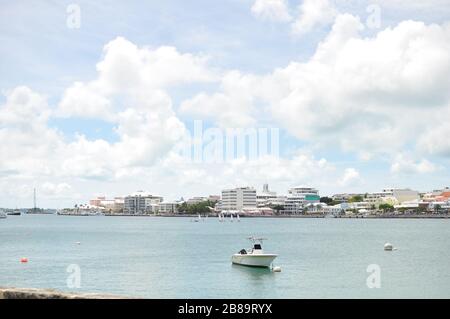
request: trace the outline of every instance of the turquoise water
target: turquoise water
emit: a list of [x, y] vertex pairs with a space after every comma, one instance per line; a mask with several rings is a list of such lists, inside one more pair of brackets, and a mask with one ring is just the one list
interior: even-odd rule
[[[256, 218], [224, 223], [212, 218], [204, 222], [194, 223], [189, 218], [81, 217], [39, 215], [35, 216], [10, 216], [0, 221], [0, 286], [55, 288], [68, 291], [99, 292], [141, 297], [160, 298], [444, 298], [450, 298], [450, 220], [348, 219], [294, 219]], [[269, 237], [264, 246], [266, 251], [280, 254], [274, 263], [283, 269], [277, 274], [267, 270], [230, 265], [230, 255], [249, 246], [245, 238], [251, 235]], [[68, 288], [66, 283], [69, 273], [65, 271], [70, 264], [78, 264], [81, 271], [81, 288]], [[368, 288], [366, 282], [368, 275], [367, 266], [376, 263], [380, 268], [380, 288]], [[383, 251], [383, 245], [387, 240], [399, 249], [392, 252]], [[20, 263], [20, 258], [25, 256], [30, 260], [27, 264]]]

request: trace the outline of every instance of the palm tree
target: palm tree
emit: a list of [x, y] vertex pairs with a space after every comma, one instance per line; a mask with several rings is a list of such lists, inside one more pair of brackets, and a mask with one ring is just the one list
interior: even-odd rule
[[435, 213], [439, 213], [439, 212], [441, 209], [441, 205], [438, 204], [434, 206]]

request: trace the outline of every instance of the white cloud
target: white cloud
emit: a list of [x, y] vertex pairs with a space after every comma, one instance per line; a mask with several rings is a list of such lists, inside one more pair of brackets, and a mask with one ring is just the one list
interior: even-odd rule
[[[436, 155], [441, 156], [450, 157], [450, 126], [447, 120], [426, 131], [421, 137], [419, 141], [419, 148], [423, 151], [431, 155]], [[441, 115], [443, 119], [450, 119], [449, 114], [445, 115], [445, 113]], [[436, 122], [441, 122], [440, 120], [436, 120]]]
[[391, 167], [391, 172], [395, 174], [427, 174], [435, 172], [437, 170], [437, 166], [426, 159], [423, 159], [419, 161], [415, 161], [410, 157], [406, 156], [403, 154], [399, 154], [395, 157]]
[[39, 189], [44, 195], [58, 197], [68, 193], [71, 189], [70, 185], [66, 183], [58, 183], [45, 182]]
[[29, 87], [22, 86], [14, 89], [6, 93], [6, 101], [4, 105], [0, 106], [0, 170], [10, 172], [6, 175], [12, 174], [26, 176], [30, 176], [37, 172], [44, 175], [49, 174], [53, 169], [53, 162], [47, 158], [62, 146], [62, 136], [58, 131], [47, 126], [47, 122], [51, 113], [45, 97], [32, 91]]
[[337, 14], [337, 10], [334, 7], [329, 0], [304, 0], [298, 7], [299, 14], [296, 20], [292, 23], [291, 27], [294, 34], [299, 35], [303, 35], [315, 29], [316, 28], [326, 26], [331, 24]]
[[76, 82], [66, 90], [59, 106], [57, 114], [67, 117], [73, 116], [99, 118], [115, 121], [115, 113], [126, 108], [126, 103], [135, 103], [132, 107], [140, 107], [136, 102], [139, 97], [149, 98], [157, 103], [167, 104], [170, 99], [164, 91], [168, 87], [182, 84], [200, 82], [210, 82], [216, 80], [216, 75], [207, 65], [208, 58], [204, 56], [178, 52], [174, 47], [163, 46], [155, 49], [144, 47], [140, 48], [124, 38], [118, 37], [104, 46], [104, 56], [97, 64], [98, 77], [90, 82]]
[[[450, 61], [448, 57], [450, 50], [450, 24], [438, 25], [412, 21], [405, 21], [394, 27], [383, 30], [371, 37], [363, 37], [360, 33], [363, 27], [358, 17], [347, 14], [339, 14], [336, 19], [331, 31], [319, 45], [311, 58], [304, 62], [292, 62], [284, 68], [277, 69], [266, 75], [253, 75], [235, 71], [227, 73], [223, 77], [220, 91], [212, 94], [201, 94], [182, 104], [181, 111], [200, 117], [204, 116], [213, 119], [220, 126], [256, 125], [269, 118], [299, 139], [318, 146], [333, 145], [345, 151], [357, 153], [361, 158], [367, 160], [378, 154], [386, 154], [402, 150], [406, 144], [416, 144], [422, 135], [432, 136], [433, 127], [446, 126], [446, 117], [441, 114], [450, 114]], [[445, 153], [447, 143], [442, 140], [427, 148], [429, 152]], [[437, 134], [442, 134], [444, 127]]]
[[[94, 178], [98, 179], [115, 178], [115, 174], [123, 174], [126, 170], [135, 167], [147, 167], [166, 154], [180, 139], [185, 133], [185, 127], [173, 111], [170, 97], [164, 90], [165, 86], [197, 81], [209, 81], [212, 75], [203, 64], [205, 59], [186, 54], [179, 54], [175, 49], [163, 47], [153, 51], [146, 48], [141, 49], [122, 38], [117, 38], [106, 45], [104, 58], [98, 63], [99, 74], [97, 78], [89, 82], [77, 82], [65, 92], [56, 114], [70, 117], [77, 116], [91, 117], [113, 121], [118, 140], [112, 143], [102, 139], [90, 140], [80, 133], [73, 141], [69, 141], [58, 131], [49, 127], [50, 109], [44, 97], [26, 87], [19, 87], [7, 93], [5, 105], [0, 108], [0, 148], [1, 154], [9, 154], [0, 158], [2, 175], [12, 175]], [[120, 105], [113, 110], [112, 104]]]
[[190, 99], [183, 102], [180, 107], [180, 112], [202, 119], [206, 119], [210, 118], [215, 119], [217, 124], [222, 127], [247, 127], [255, 124], [255, 120], [251, 114], [255, 111], [254, 102], [255, 98], [252, 92], [255, 89], [253, 87], [258, 78], [252, 75], [247, 75], [237, 71], [230, 71], [223, 76], [221, 83], [221, 92], [209, 95], [204, 93], [199, 94]]
[[111, 101], [99, 92], [96, 83], [88, 84], [80, 82], [75, 82], [72, 87], [66, 89], [63, 98], [60, 103], [57, 112], [58, 115], [64, 117], [81, 117], [102, 119], [107, 121], [112, 120], [114, 117], [111, 111]]
[[238, 158], [222, 163], [204, 163], [194, 164], [189, 160], [172, 152], [156, 165], [146, 172], [139, 172], [137, 175], [153, 181], [157, 184], [159, 189], [166, 189], [165, 194], [176, 189], [170, 185], [175, 185], [182, 189], [186, 197], [206, 193], [216, 194], [226, 187], [249, 186], [261, 187], [265, 183], [270, 183], [273, 188], [284, 195], [288, 188], [300, 184], [314, 185], [318, 187], [333, 184], [336, 178], [334, 165], [323, 158], [315, 158], [310, 152], [303, 150], [298, 150], [293, 155], [287, 158], [283, 158], [272, 155], [262, 156], [254, 159]]
[[[358, 18], [350, 15], [339, 15], [330, 33], [324, 41], [320, 43], [313, 57], [305, 63], [291, 63], [284, 71], [283, 78], [289, 77], [289, 92], [271, 101], [274, 117], [298, 138], [315, 142], [337, 144], [344, 150], [357, 152], [363, 157], [368, 158], [371, 154], [402, 149], [406, 143], [414, 143], [421, 134], [437, 124], [441, 124], [446, 120], [435, 115], [448, 109], [450, 94], [450, 61], [447, 56], [450, 51], [450, 25], [426, 25], [420, 22], [408, 21], [382, 31], [372, 38], [365, 38], [359, 35], [361, 25]], [[280, 79], [274, 74], [273, 82], [277, 83]]]
[[339, 181], [338, 184], [342, 186], [348, 186], [356, 184], [359, 184], [361, 181], [361, 179], [359, 171], [354, 168], [346, 168], [342, 177]]
[[291, 15], [290, 17], [288, 5], [286, 0], [256, 0], [252, 6], [251, 9], [252, 14], [261, 19], [266, 20], [282, 22], [287, 22], [291, 20]]

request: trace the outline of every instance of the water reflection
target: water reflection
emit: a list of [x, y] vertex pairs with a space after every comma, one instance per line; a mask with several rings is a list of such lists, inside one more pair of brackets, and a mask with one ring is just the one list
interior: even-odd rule
[[233, 270], [234, 271], [239, 272], [244, 276], [248, 277], [249, 279], [260, 280], [264, 279], [265, 278], [269, 278], [274, 275], [274, 274], [270, 268], [252, 267], [233, 264], [231, 265]]

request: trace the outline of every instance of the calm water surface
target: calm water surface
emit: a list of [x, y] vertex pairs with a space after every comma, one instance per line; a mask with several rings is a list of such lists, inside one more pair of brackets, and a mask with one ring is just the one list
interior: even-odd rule
[[[243, 219], [239, 222], [220, 223], [213, 217], [204, 222], [194, 223], [189, 218], [83, 217], [32, 215], [26, 216], [10, 216], [0, 221], [0, 286], [53, 288], [67, 291], [100, 292], [151, 298], [421, 298], [450, 298], [450, 220], [288, 219]], [[265, 243], [265, 251], [280, 254], [274, 264], [282, 268], [282, 273], [231, 265], [229, 256], [243, 248], [248, 248], [249, 244], [245, 238], [251, 234], [270, 238]], [[67, 267], [71, 264], [78, 264], [81, 270], [81, 289], [67, 288]], [[381, 288], [369, 289], [366, 284], [369, 264], [378, 264], [381, 270]], [[387, 240], [399, 249], [392, 252], [385, 252], [382, 247]], [[30, 260], [26, 265], [19, 262], [24, 255]]]

